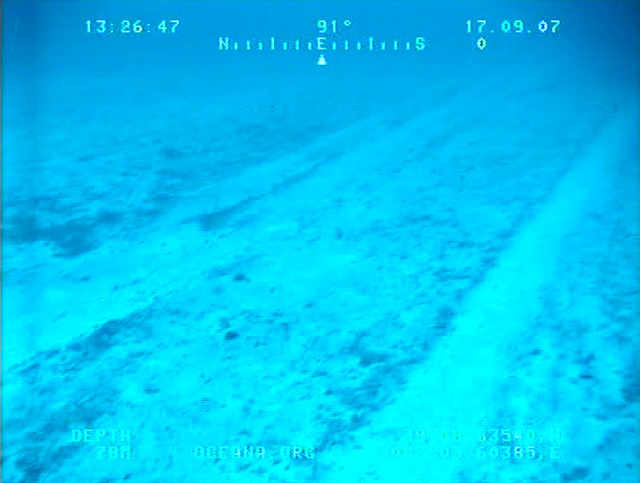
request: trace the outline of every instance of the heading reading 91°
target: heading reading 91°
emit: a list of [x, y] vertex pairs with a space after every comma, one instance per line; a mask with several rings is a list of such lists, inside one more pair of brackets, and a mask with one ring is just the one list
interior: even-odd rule
[[125, 19], [116, 21], [100, 20], [87, 20], [85, 23], [86, 29], [86, 33], [90, 34], [105, 35], [139, 35], [150, 34], [171, 35], [177, 33], [180, 22], [179, 20], [171, 19], [149, 22], [141, 20], [129, 20]]

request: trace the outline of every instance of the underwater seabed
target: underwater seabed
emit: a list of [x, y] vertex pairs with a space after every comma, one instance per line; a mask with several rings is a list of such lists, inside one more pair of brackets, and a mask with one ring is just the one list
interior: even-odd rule
[[[638, 216], [637, 113], [612, 106], [632, 106], [583, 83], [572, 91], [533, 80], [498, 90], [489, 78], [466, 87], [461, 80], [428, 87], [418, 78], [400, 96], [373, 83], [361, 85], [358, 96], [321, 84], [291, 93], [268, 90], [221, 113], [221, 98], [189, 98], [175, 107], [182, 131], [171, 116], [146, 116], [123, 132], [117, 103], [102, 118], [74, 124], [54, 109], [40, 121], [78, 127], [65, 132], [50, 130], [42, 151], [58, 153], [52, 162], [14, 164], [8, 184], [25, 187], [3, 212], [3, 342], [10, 365], [3, 367], [3, 478], [10, 483], [132, 481], [203, 482], [349, 481], [461, 483], [474, 482], [631, 482], [637, 473], [638, 349]], [[485, 94], [500, 91], [501, 103]]]

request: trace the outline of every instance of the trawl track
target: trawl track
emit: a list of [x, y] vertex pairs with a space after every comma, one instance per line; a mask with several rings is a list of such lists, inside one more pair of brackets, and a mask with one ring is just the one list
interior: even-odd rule
[[[558, 185], [536, 217], [516, 235], [493, 269], [464, 302], [461, 310], [453, 322], [454, 330], [436, 345], [427, 363], [412, 375], [397, 400], [372, 417], [371, 424], [354, 434], [349, 448], [342, 448], [339, 454], [328, 454], [318, 460], [316, 474], [319, 481], [364, 481], [395, 482], [401, 474], [406, 482], [432, 482], [513, 481], [515, 471], [520, 471], [521, 481], [563, 481], [561, 475], [588, 475], [589, 471], [578, 463], [589, 464], [589, 456], [599, 453], [595, 447], [574, 444], [585, 436], [579, 433], [580, 416], [572, 413], [554, 413], [552, 408], [540, 401], [527, 399], [538, 391], [553, 390], [553, 380], [537, 380], [518, 369], [522, 367], [515, 354], [537, 351], [533, 337], [528, 336], [537, 319], [546, 315], [543, 304], [563, 276], [557, 269], [564, 258], [570, 257], [565, 238], [581, 231], [586, 215], [610, 197], [621, 165], [633, 163], [637, 152], [637, 113], [630, 108], [625, 112], [620, 112], [609, 122], [584, 156]], [[471, 433], [476, 430], [506, 427], [557, 427], [567, 438], [566, 456], [557, 460], [547, 459], [524, 462], [516, 470], [513, 459], [492, 461], [476, 459], [478, 444], [469, 444], [464, 448], [472, 454], [471, 459], [390, 457], [391, 448], [407, 444], [398, 428], [420, 431], [435, 428]], [[615, 481], [627, 481], [634, 470], [633, 461], [613, 463], [609, 471]], [[579, 401], [584, 394], [563, 392], [556, 397]], [[571, 323], [572, 307], [566, 307], [562, 323]], [[570, 377], [557, 366], [553, 373], [560, 378]], [[504, 400], [519, 401], [504, 409]], [[586, 236], [583, 243], [591, 243]], [[572, 370], [568, 362], [565, 370]]]

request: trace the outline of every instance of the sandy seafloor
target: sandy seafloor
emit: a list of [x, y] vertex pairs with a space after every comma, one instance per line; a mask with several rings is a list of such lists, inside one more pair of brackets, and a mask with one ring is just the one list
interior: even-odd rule
[[[379, 482], [384, 483], [636, 482], [638, 475], [638, 233], [637, 105], [631, 91], [594, 82], [561, 81], [543, 71], [509, 83], [500, 78], [431, 80], [403, 78], [353, 79], [353, 85], [301, 82], [252, 86], [171, 83], [154, 90], [143, 84], [116, 85], [116, 79], [99, 79], [68, 97], [66, 82], [52, 82], [39, 100], [36, 123], [17, 123], [30, 115], [15, 109], [16, 125], [3, 139], [3, 483]], [[131, 441], [76, 442], [73, 430], [115, 429], [127, 430]], [[267, 448], [266, 458], [233, 453], [247, 446]], [[101, 92], [121, 88], [121, 103], [102, 101]], [[314, 448], [296, 458], [282, 448]]]

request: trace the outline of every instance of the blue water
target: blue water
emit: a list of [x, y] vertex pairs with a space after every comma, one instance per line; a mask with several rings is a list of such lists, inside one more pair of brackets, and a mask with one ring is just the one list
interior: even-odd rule
[[385, 483], [637, 482], [639, 477], [640, 342], [639, 338], [640, 186], [638, 133], [640, 4], [636, 1], [154, 1], [3, 1], [2, 6], [2, 482], [10, 483], [380, 482]]

